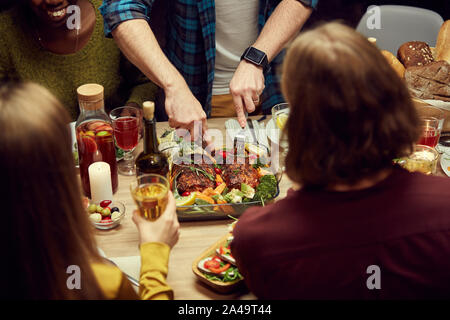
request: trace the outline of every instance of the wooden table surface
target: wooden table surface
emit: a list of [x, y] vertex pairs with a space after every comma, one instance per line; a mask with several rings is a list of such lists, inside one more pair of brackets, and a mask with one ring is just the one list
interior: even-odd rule
[[[227, 233], [227, 225], [233, 221], [227, 218], [227, 220], [211, 221], [181, 222], [179, 241], [172, 250], [169, 265], [168, 282], [175, 292], [175, 299], [255, 299], [252, 294], [245, 291], [238, 292], [228, 295], [217, 294], [198, 280], [192, 271], [192, 262], [204, 251]], [[115, 200], [123, 202], [126, 207], [126, 214], [120, 226], [114, 229], [105, 231], [96, 230], [96, 238], [98, 246], [103, 250], [108, 257], [139, 256], [137, 230], [131, 219], [132, 211], [137, 208], [130, 194], [129, 186], [134, 177], [128, 177], [119, 174], [119, 185], [118, 190], [114, 196]], [[225, 131], [225, 118], [208, 119], [208, 128]], [[285, 197], [287, 190], [293, 185], [287, 177], [283, 176], [280, 183], [280, 194], [277, 200]], [[168, 126], [167, 122], [157, 123], [158, 136], [160, 136]], [[135, 153], [138, 154], [142, 149], [142, 140]]]

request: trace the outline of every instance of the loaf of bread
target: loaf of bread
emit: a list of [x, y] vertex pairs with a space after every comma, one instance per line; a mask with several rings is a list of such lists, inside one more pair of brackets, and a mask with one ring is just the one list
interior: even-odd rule
[[442, 25], [438, 34], [438, 38], [437, 39], [435, 52], [436, 60], [444, 60], [450, 63], [450, 20], [446, 20]]
[[404, 78], [405, 68], [401, 62], [389, 51], [385, 50], [381, 50], [381, 52], [391, 66], [396, 72], [399, 76], [399, 77]]
[[407, 68], [405, 72], [405, 80], [413, 96], [423, 99], [433, 99], [437, 100], [450, 101], [450, 64], [446, 61], [435, 61], [423, 66], [415, 66]]
[[401, 45], [397, 52], [397, 56], [401, 63], [407, 68], [414, 66], [424, 66], [434, 61], [432, 53], [428, 44], [424, 42], [416, 41], [410, 41], [412, 42], [407, 42]]

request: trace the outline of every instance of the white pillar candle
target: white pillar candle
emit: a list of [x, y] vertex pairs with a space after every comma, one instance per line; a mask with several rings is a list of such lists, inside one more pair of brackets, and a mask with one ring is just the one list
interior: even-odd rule
[[89, 177], [90, 183], [91, 199], [93, 203], [98, 203], [104, 200], [113, 200], [112, 186], [111, 177], [110, 167], [108, 163], [104, 162], [93, 162], [88, 168]]

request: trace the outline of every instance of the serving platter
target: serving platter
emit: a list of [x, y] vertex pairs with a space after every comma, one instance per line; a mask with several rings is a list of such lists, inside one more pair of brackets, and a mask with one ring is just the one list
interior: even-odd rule
[[243, 279], [238, 279], [231, 282], [223, 282], [215, 280], [210, 280], [198, 267], [199, 262], [203, 260], [208, 257], [215, 255], [217, 249], [226, 244], [227, 240], [231, 235], [231, 233], [228, 233], [221, 238], [207, 249], [193, 261], [192, 266], [193, 273], [197, 276], [198, 280], [204, 283], [215, 291], [222, 294], [226, 294], [237, 290], [245, 286]]
[[278, 197], [280, 192], [278, 182], [277, 187], [277, 192], [273, 199], [264, 203], [260, 201], [255, 201], [244, 203], [237, 203], [198, 205], [181, 206], [177, 206], [177, 213], [179, 221], [191, 221], [214, 220], [220, 220], [227, 219], [230, 217], [238, 218], [249, 208], [253, 206], [259, 206], [271, 203], [274, 199]]
[[[235, 151], [224, 146], [216, 149], [214, 153], [210, 153], [197, 144], [175, 136], [172, 131], [166, 130], [159, 139], [160, 143], [159, 150], [168, 157], [170, 170], [170, 185], [177, 201], [177, 213], [179, 221], [191, 221], [227, 219], [231, 216], [237, 218], [251, 206], [262, 206], [273, 201], [280, 194], [279, 183], [282, 173], [273, 171], [266, 162], [270, 161], [269, 150], [258, 144], [245, 143], [245, 159], [249, 161], [241, 164], [246, 166], [245, 172], [250, 172], [253, 178], [257, 175], [258, 182], [251, 187], [245, 183], [239, 184], [241, 190], [236, 190], [235, 183], [230, 185], [223, 174], [228, 170], [228, 177], [232, 169], [227, 165], [239, 166], [238, 170], [232, 170], [234, 174], [240, 176], [241, 168], [239, 162], [232, 161], [228, 164], [222, 164], [225, 159], [235, 159]], [[243, 194], [243, 187], [250, 187], [250, 196]], [[233, 177], [240, 182], [248, 181], [246, 176], [242, 173], [242, 179]], [[232, 196], [234, 190], [241, 194], [237, 199]], [[194, 155], [198, 156], [202, 163], [195, 163]], [[206, 187], [199, 189], [190, 187], [197, 184]], [[184, 182], [179, 184], [182, 174]], [[269, 184], [271, 192], [266, 192]], [[264, 175], [274, 176], [266, 179]], [[208, 183], [204, 184], [205, 176]], [[209, 180], [213, 181], [214, 187]], [[193, 198], [191, 193], [195, 194]]]

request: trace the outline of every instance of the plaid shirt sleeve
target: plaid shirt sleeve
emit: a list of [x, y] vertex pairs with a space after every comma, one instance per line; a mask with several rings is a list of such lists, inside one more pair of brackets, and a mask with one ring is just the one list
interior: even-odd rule
[[310, 7], [314, 9], [317, 9], [317, 7], [319, 0], [297, 0], [306, 6]]
[[103, 16], [104, 24], [104, 32], [106, 37], [111, 37], [111, 32], [121, 23], [128, 20], [137, 19], [144, 19], [148, 21], [152, 6], [155, 0], [104, 0], [103, 3], [99, 9]]

